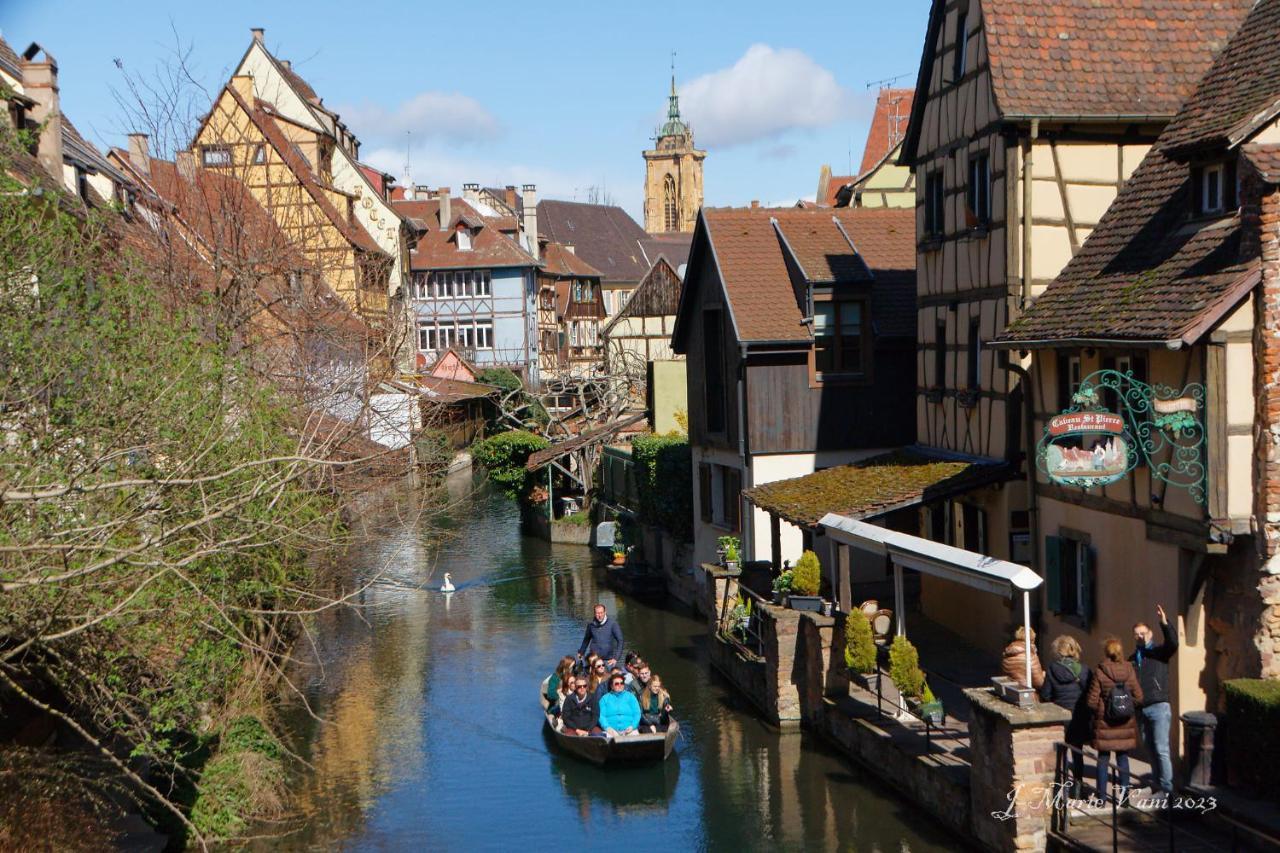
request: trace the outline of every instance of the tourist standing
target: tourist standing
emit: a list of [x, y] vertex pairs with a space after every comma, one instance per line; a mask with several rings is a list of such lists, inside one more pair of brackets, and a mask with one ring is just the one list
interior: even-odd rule
[[1071, 748], [1072, 773], [1071, 794], [1075, 799], [1083, 798], [1083, 747], [1091, 739], [1090, 714], [1086, 699], [1091, 673], [1081, 662], [1081, 649], [1079, 643], [1069, 635], [1061, 635], [1053, 641], [1052, 648], [1056, 659], [1050, 664], [1040, 691], [1041, 699], [1058, 705], [1072, 713], [1064, 729], [1064, 742]]
[[1143, 699], [1140, 705], [1139, 719], [1144, 741], [1152, 759], [1159, 790], [1165, 794], [1172, 793], [1172, 767], [1170, 751], [1170, 736], [1172, 716], [1169, 694], [1169, 662], [1178, 650], [1177, 631], [1171, 627], [1162, 606], [1157, 604], [1156, 610], [1164, 641], [1158, 646], [1153, 644], [1154, 634], [1145, 622], [1139, 622], [1134, 625], [1135, 652], [1128, 658], [1134, 665], [1142, 691]]
[[581, 655], [589, 651], [598, 655], [611, 670], [622, 657], [624, 641], [621, 629], [616, 621], [609, 618], [604, 604], [597, 604], [594, 609], [594, 619], [588, 623], [578, 654]]
[[1093, 747], [1098, 753], [1096, 784], [1099, 796], [1105, 800], [1108, 792], [1108, 772], [1111, 755], [1115, 754], [1120, 776], [1120, 789], [1116, 795], [1121, 803], [1126, 801], [1130, 780], [1128, 752], [1136, 748], [1138, 741], [1136, 709], [1143, 702], [1143, 693], [1132, 664], [1124, 658], [1122, 643], [1116, 638], [1107, 638], [1104, 647], [1104, 659], [1094, 671], [1088, 688], [1087, 703], [1093, 714]]

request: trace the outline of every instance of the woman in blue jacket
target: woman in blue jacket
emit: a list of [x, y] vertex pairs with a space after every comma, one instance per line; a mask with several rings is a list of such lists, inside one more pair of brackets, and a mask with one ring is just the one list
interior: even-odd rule
[[641, 718], [641, 710], [635, 694], [625, 689], [625, 677], [617, 672], [611, 677], [609, 693], [601, 696], [598, 703], [599, 713], [599, 725], [609, 736], [636, 734]]

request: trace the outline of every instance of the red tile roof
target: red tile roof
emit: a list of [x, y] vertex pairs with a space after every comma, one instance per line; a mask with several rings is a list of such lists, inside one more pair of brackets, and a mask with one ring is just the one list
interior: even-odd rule
[[832, 175], [829, 179], [824, 198], [816, 200], [818, 205], [829, 208], [836, 207], [837, 199], [841, 189], [856, 180], [857, 176], [853, 175], [842, 176]]
[[1002, 116], [1173, 116], [1247, 13], [1255, 0], [1025, 0], [980, 0], [997, 106]]
[[[1157, 119], [1173, 116], [1252, 6], [1254, 0], [979, 0], [997, 114], [1006, 121], [1036, 117], [1079, 117], [1108, 119], [1149, 116]], [[928, 91], [946, 5], [943, 0], [933, 1], [916, 87], [919, 92]], [[925, 97], [915, 100], [901, 161], [913, 163], [922, 126]]]
[[1235, 144], [1263, 123], [1273, 121], [1280, 110], [1276, 81], [1280, 76], [1280, 3], [1270, 0], [1261, 0], [1232, 39], [1229, 61], [1216, 62], [1198, 85], [1194, 97], [1167, 128], [1164, 135], [1164, 143], [1170, 151], [1203, 146]]
[[[911, 112], [915, 89], [907, 88], [886, 88], [879, 91], [858, 175], [863, 176], [881, 163], [904, 138]], [[834, 206], [834, 195], [841, 185], [853, 181], [855, 177], [840, 177], [832, 176], [831, 181], [833, 188], [829, 188], [830, 200], [826, 202], [828, 206]]]
[[[495, 228], [483, 225], [473, 232], [471, 250], [460, 250], [451, 229], [442, 229], [439, 225], [439, 199], [394, 201], [393, 206], [403, 217], [416, 219], [427, 225], [428, 231], [420, 237], [410, 253], [410, 267], [414, 270], [492, 268], [496, 267], [534, 266], [537, 262], [512, 239]], [[479, 214], [462, 198], [450, 197], [451, 215], [456, 223], [461, 215], [478, 224], [484, 222]]]
[[601, 273], [562, 244], [552, 241], [540, 241], [541, 259], [544, 272], [550, 275], [561, 277], [601, 278]]
[[1280, 183], [1280, 145], [1274, 144], [1250, 144], [1242, 147], [1242, 151], [1264, 182], [1273, 184]]
[[851, 283], [872, 281], [872, 316], [882, 334], [915, 333], [915, 219], [913, 210], [852, 208], [834, 209], [787, 208], [703, 209], [704, 229], [721, 275], [741, 341], [808, 341], [812, 334], [802, 322], [805, 315], [787, 265], [787, 245], [809, 281]]
[[[1217, 323], [1259, 280], [1260, 264], [1257, 236], [1244, 233], [1258, 224], [1235, 216], [1191, 220], [1192, 168], [1173, 158], [1171, 141], [1183, 143], [1198, 137], [1190, 129], [1200, 127], [1211, 137], [1231, 125], [1210, 120], [1222, 105], [1237, 102], [1267, 103], [1280, 99], [1280, 76], [1262, 73], [1264, 84], [1254, 80], [1252, 62], [1259, 62], [1259, 40], [1280, 40], [1280, 0], [1262, 0], [1218, 58], [1202, 84], [1158, 140], [1075, 257], [1022, 317], [1010, 324], [997, 342], [1017, 346], [1099, 339], [1192, 344]], [[1245, 146], [1244, 155], [1266, 177], [1275, 174], [1280, 162], [1274, 146]]]

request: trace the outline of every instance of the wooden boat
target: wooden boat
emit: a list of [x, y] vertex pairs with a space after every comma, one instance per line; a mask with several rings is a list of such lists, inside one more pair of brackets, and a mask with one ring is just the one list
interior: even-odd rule
[[541, 682], [539, 696], [547, 728], [561, 751], [597, 764], [659, 762], [668, 758], [672, 752], [679, 734], [679, 723], [673, 717], [665, 732], [613, 737], [594, 737], [569, 735], [562, 732], [559, 718], [550, 713], [551, 704], [545, 696], [549, 677]]

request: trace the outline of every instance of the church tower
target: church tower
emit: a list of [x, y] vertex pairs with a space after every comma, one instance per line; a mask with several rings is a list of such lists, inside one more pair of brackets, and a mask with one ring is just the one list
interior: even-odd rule
[[667, 120], [656, 132], [654, 149], [642, 152], [646, 163], [645, 202], [645, 230], [653, 234], [667, 232], [692, 232], [698, 211], [703, 204], [703, 163], [707, 152], [695, 149], [692, 129], [680, 117], [673, 67]]

